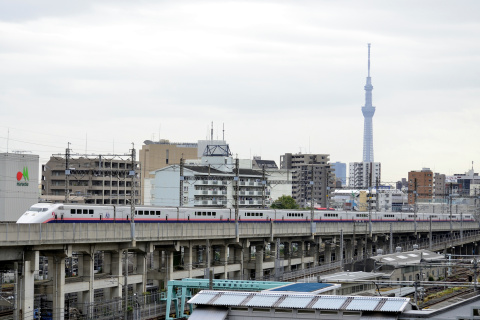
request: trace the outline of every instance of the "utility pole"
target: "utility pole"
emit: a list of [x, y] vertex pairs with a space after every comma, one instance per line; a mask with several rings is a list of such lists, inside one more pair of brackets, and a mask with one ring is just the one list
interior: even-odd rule
[[68, 146], [65, 152], [65, 203], [69, 203], [69, 177], [70, 173], [71, 173], [69, 168], [70, 146], [70, 142], [68, 142]]
[[239, 242], [239, 161], [238, 156], [235, 160], [235, 168], [234, 187], [235, 207], [235, 226], [236, 242]]
[[[131, 169], [129, 173], [129, 175], [131, 178], [131, 218], [130, 223], [131, 231], [132, 245], [134, 246], [136, 245], [135, 228], [135, 186], [136, 178], [135, 180], [136, 175], [135, 166], [135, 150], [134, 145], [132, 142], [131, 159]], [[127, 257], [128, 259], [128, 254]]]
[[262, 172], [262, 206], [263, 210], [266, 206], [266, 178], [265, 165], [263, 165]]
[[417, 196], [418, 192], [417, 191], [417, 180], [418, 179], [414, 178], [414, 234], [416, 238], [417, 236]]
[[184, 164], [183, 153], [182, 156], [180, 160], [180, 179], [179, 198], [179, 206], [182, 207], [183, 207], [183, 195], [184, 177]]
[[314, 218], [314, 165], [312, 162], [311, 171], [311, 175], [310, 186], [311, 190], [310, 195], [311, 199], [310, 203], [311, 217], [311, 221], [313, 224]]

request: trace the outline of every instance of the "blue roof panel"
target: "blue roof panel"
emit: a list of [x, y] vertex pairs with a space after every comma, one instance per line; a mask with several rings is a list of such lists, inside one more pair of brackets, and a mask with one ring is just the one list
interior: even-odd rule
[[269, 290], [270, 291], [285, 291], [304, 292], [312, 292], [316, 291], [332, 286], [332, 284], [322, 283], [295, 283], [285, 286], [284, 286]]

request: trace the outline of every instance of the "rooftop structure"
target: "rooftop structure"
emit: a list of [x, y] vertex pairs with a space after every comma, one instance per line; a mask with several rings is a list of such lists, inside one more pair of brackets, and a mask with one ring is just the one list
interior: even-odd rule
[[362, 112], [364, 117], [364, 129], [363, 152], [363, 162], [374, 162], [373, 136], [373, 128], [372, 119], [375, 112], [375, 108], [372, 104], [372, 93], [373, 87], [371, 83], [370, 70], [370, 48], [371, 44], [368, 44], [368, 75], [366, 80], [365, 91], [365, 104], [362, 108]]

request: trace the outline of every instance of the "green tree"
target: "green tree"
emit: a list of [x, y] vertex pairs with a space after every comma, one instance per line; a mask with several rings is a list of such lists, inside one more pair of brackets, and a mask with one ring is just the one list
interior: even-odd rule
[[276, 209], [298, 209], [299, 207], [296, 203], [294, 199], [290, 196], [283, 195], [276, 200], [275, 200], [271, 206], [271, 208]]

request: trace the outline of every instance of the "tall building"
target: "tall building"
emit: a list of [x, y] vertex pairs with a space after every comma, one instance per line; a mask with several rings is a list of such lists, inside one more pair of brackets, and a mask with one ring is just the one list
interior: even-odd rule
[[196, 159], [200, 157], [198, 154], [198, 143], [180, 142], [171, 142], [165, 139], [162, 139], [158, 141], [145, 140], [139, 155], [139, 160], [141, 164], [141, 179], [142, 183], [141, 198], [142, 205], [150, 202], [151, 186], [151, 182], [154, 177], [153, 171], [175, 164], [179, 164], [181, 158], [186, 159]]
[[408, 174], [408, 204], [411, 205], [415, 204], [419, 200], [423, 202], [431, 202], [433, 198], [433, 186], [434, 182], [433, 172], [428, 168], [424, 168], [420, 171], [410, 171]]
[[35, 155], [18, 153], [0, 153], [0, 221], [17, 221], [20, 216], [32, 205], [38, 202], [39, 198], [39, 183], [38, 178], [39, 160], [39, 156]]
[[377, 162], [354, 162], [349, 164], [349, 187], [354, 188], [361, 188], [366, 189], [374, 187], [381, 182], [381, 163]]
[[342, 187], [346, 186], [347, 182], [346, 168], [346, 164], [341, 162], [340, 162], [336, 161], [338, 162], [332, 163], [332, 168], [334, 169], [336, 180], [341, 182], [341, 185]]
[[372, 119], [375, 112], [375, 108], [372, 104], [372, 93], [373, 87], [371, 83], [370, 70], [370, 44], [368, 44], [368, 75], [366, 80], [365, 91], [365, 104], [362, 108], [362, 112], [364, 117], [364, 128], [363, 151], [363, 162], [374, 162], [373, 136], [373, 128]]
[[[64, 202], [66, 191], [66, 182], [68, 181], [69, 202], [83, 202], [91, 204], [110, 204], [129, 205], [131, 201], [132, 190], [134, 190], [135, 203], [140, 205], [140, 177], [139, 162], [135, 161], [132, 167], [132, 156], [124, 155], [68, 155], [59, 154], [51, 156], [48, 162], [42, 166], [42, 195], [45, 200], [51, 200], [60, 202]], [[135, 184], [132, 189], [132, 181], [134, 178]]]
[[329, 162], [329, 154], [297, 154], [287, 153], [280, 157], [280, 169], [287, 169], [292, 171], [292, 196], [301, 207], [307, 207], [311, 205], [325, 207], [329, 206], [329, 197], [335, 185], [333, 174], [333, 170]]

